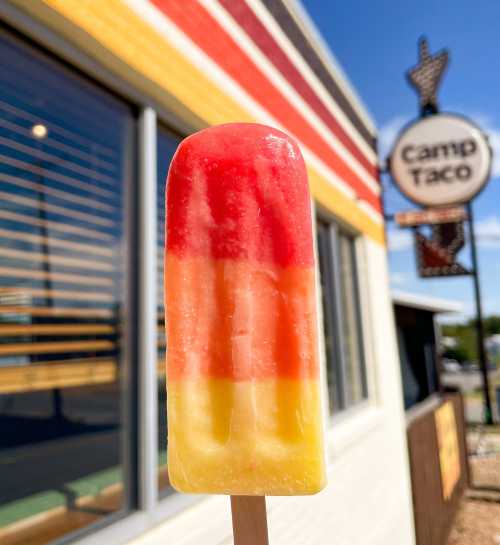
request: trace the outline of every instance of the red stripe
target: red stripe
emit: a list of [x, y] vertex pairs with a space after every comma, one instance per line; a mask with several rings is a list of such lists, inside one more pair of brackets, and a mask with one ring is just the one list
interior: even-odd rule
[[294, 88], [318, 115], [338, 139], [359, 162], [372, 177], [378, 178], [378, 171], [376, 165], [372, 164], [339, 124], [332, 114], [316, 94], [266, 28], [243, 0], [218, 0], [251, 38], [266, 56], [278, 69]]
[[380, 199], [341, 159], [316, 132], [302, 115], [289, 104], [233, 39], [225, 31], [219, 24], [197, 1], [187, 0], [181, 3], [176, 0], [150, 0], [162, 11], [224, 70], [248, 92], [256, 101], [267, 109], [284, 127], [298, 138], [316, 154], [345, 182], [353, 188], [359, 197], [367, 202], [377, 211], [381, 211]]

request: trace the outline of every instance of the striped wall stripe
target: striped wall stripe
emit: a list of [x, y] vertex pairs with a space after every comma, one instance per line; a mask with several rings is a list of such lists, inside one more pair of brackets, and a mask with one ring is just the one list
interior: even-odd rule
[[[229, 96], [242, 110], [241, 117], [232, 118], [235, 120], [246, 119], [250, 113], [250, 120], [273, 126], [287, 132], [286, 128], [275, 118], [240, 85], [223, 70], [218, 63], [189, 39], [173, 21], [151, 3], [140, 0], [126, 0], [129, 5], [135, 9], [155, 28], [167, 39], [196, 67], [204, 72], [214, 83], [218, 83], [225, 91], [226, 103]], [[315, 179], [323, 177], [350, 201], [349, 209], [358, 205], [356, 200], [361, 198], [352, 187], [341, 178], [336, 171], [331, 168], [298, 137], [304, 157], [309, 166], [309, 172], [316, 172]], [[367, 199], [367, 205], [366, 209], [372, 221], [379, 225], [383, 222], [380, 213]], [[340, 215], [345, 218], [347, 213], [346, 202]], [[352, 211], [348, 213], [348, 217], [352, 217]], [[335, 209], [336, 214], [341, 210]]]
[[333, 98], [347, 115], [367, 143], [375, 150], [376, 148], [376, 141], [374, 137], [353, 107], [336, 81], [300, 28], [294, 18], [281, 0], [262, 0], [264, 4], [276, 21], [286, 34], [328, 90]]
[[199, 2], [187, 2], [180, 4], [175, 0], [151, 0], [165, 15], [221, 67], [227, 74], [251, 95], [253, 99], [266, 109], [286, 130], [304, 143], [334, 171], [354, 189], [359, 197], [372, 205], [375, 210], [381, 211], [380, 200], [372, 188], [368, 188], [362, 179], [330, 146], [308, 121], [276, 88], [227, 32]]
[[301, 96], [311, 107], [343, 145], [373, 177], [377, 177], [376, 161], [369, 159], [352, 139], [327, 107], [310, 86], [298, 69], [279, 45], [273, 36], [250, 7], [244, 0], [218, 0], [252, 39], [266, 57], [270, 60]]
[[[222, 69], [217, 63], [195, 44], [162, 12], [151, 3], [143, 0], [124, 0], [167, 40], [206, 77], [223, 89], [224, 102], [226, 106], [231, 101], [235, 108], [240, 108], [240, 112], [227, 121], [250, 120], [270, 125], [285, 131], [287, 130], [274, 118]], [[299, 139], [302, 152], [307, 163], [313, 196], [335, 214], [354, 227], [367, 234], [379, 242], [385, 242], [382, 216], [368, 202], [357, 196], [354, 190]], [[210, 98], [216, 97], [214, 92]], [[337, 191], [331, 191], [332, 186]], [[203, 118], [204, 114], [198, 114]]]
[[254, 43], [242, 29], [215, 0], [198, 0], [204, 7], [208, 9], [211, 13], [256, 65], [296, 111], [300, 112], [309, 123], [339, 157], [360, 179], [367, 187], [377, 195], [381, 192], [377, 177], [377, 170], [373, 164], [370, 173], [360, 163], [336, 137], [317, 114], [289, 82], [275, 67], [269, 59], [260, 49], [256, 48]]
[[318, 30], [314, 22], [307, 11], [303, 6], [302, 0], [282, 0], [297, 25], [321, 60], [324, 66], [331, 75], [367, 130], [375, 138], [377, 134], [377, 128], [372, 118], [356, 90], [350, 82], [347, 75], [335, 57], [328, 44], [322, 35]]
[[[376, 152], [362, 137], [356, 128], [346, 114], [339, 106], [332, 97], [330, 93], [311, 68], [260, 0], [244, 0], [268, 31], [283, 51], [288, 59], [296, 68], [339, 123], [348, 134], [350, 138], [363, 153], [370, 162], [374, 164], [378, 164], [378, 156]], [[357, 98], [348, 87], [345, 91], [353, 101]], [[371, 130], [371, 120], [363, 118]], [[335, 71], [341, 71], [338, 66]]]
[[[293, 84], [280, 72], [266, 55], [260, 50], [242, 28], [216, 0], [198, 0], [213, 16], [255, 64], [275, 88], [296, 111], [300, 112], [303, 117], [339, 157], [369, 189], [377, 195], [381, 192], [377, 177], [378, 173], [376, 166], [372, 164], [370, 168], [365, 167], [369, 164], [365, 157], [365, 166], [361, 163], [331, 130], [317, 113], [310, 103], [306, 101]], [[237, 5], [237, 1], [232, 5]]]

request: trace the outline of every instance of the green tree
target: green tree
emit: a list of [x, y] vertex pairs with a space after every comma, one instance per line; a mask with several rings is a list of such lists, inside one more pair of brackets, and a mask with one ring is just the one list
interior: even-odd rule
[[455, 347], [451, 348], [447, 348], [442, 355], [445, 358], [455, 360], [461, 363], [470, 360], [469, 355], [467, 350], [460, 344]]
[[497, 334], [500, 333], [500, 315], [493, 315], [484, 319], [483, 322], [486, 336]]
[[[455, 338], [457, 342], [457, 346], [455, 348], [459, 353], [459, 357], [455, 357], [452, 359], [456, 359], [461, 362], [466, 361], [477, 361], [476, 333], [474, 323], [459, 323], [457, 324], [446, 324], [442, 326], [442, 335], [445, 336]], [[444, 356], [448, 358], [452, 356]]]
[[[457, 346], [452, 349], [448, 349], [444, 352], [443, 356], [451, 359], [455, 359], [460, 362], [465, 361], [478, 361], [477, 354], [476, 326], [475, 319], [471, 319], [464, 323], [459, 323], [443, 324], [441, 327], [441, 334], [444, 336], [455, 338], [457, 342]], [[491, 315], [483, 319], [484, 332], [486, 337], [496, 334], [500, 334], [500, 315]], [[458, 352], [453, 355], [449, 355], [454, 351]]]

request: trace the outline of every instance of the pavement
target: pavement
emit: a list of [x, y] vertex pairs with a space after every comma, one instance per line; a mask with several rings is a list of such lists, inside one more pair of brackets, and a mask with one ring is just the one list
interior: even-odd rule
[[489, 501], [479, 501], [465, 498], [463, 499], [446, 545], [500, 545], [500, 503]]
[[[470, 424], [480, 423], [484, 422], [484, 409], [481, 389], [483, 384], [481, 372], [474, 372], [441, 373], [441, 383], [445, 386], [459, 389], [464, 396], [466, 422]], [[495, 421], [500, 421], [500, 412], [496, 402], [496, 387], [500, 388], [500, 369], [495, 369], [488, 373], [491, 389], [490, 388]]]
[[463, 498], [452, 528], [446, 545], [500, 545], [500, 426], [490, 427], [479, 426], [467, 433], [467, 439], [469, 455], [469, 465], [471, 473], [471, 489], [467, 491]]
[[[480, 389], [482, 386], [482, 374], [478, 371], [471, 372], [445, 372], [441, 374], [441, 381], [443, 385], [460, 389], [463, 393], [474, 391]], [[500, 381], [500, 369], [495, 369], [488, 372], [489, 380], [492, 385]]]

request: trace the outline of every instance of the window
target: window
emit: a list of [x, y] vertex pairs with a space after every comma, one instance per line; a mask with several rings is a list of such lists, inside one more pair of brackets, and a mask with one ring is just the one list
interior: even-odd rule
[[157, 204], [158, 210], [157, 214], [158, 260], [158, 347], [158, 423], [159, 465], [158, 482], [160, 494], [167, 493], [172, 490], [169, 485], [166, 459], [167, 437], [166, 399], [166, 384], [165, 379], [166, 375], [165, 352], [166, 345], [165, 338], [164, 305], [163, 277], [165, 232], [165, 182], [169, 166], [177, 147], [180, 142], [180, 138], [174, 135], [164, 128], [159, 126], [157, 136]]
[[337, 239], [340, 276], [340, 291], [339, 298], [341, 329], [341, 338], [342, 352], [345, 363], [346, 376], [345, 385], [346, 394], [345, 399], [348, 406], [358, 403], [367, 396], [365, 365], [363, 356], [361, 318], [358, 287], [357, 282], [358, 278], [356, 265], [355, 242], [353, 238], [339, 231]]
[[434, 393], [439, 391], [439, 382], [437, 372], [438, 368], [436, 344], [436, 334], [433, 312], [422, 308], [416, 308], [402, 301], [393, 300], [398, 344], [400, 359], [405, 409], [408, 409], [427, 398]]
[[317, 221], [317, 239], [322, 299], [323, 317], [325, 345], [327, 368], [327, 377], [330, 411], [335, 412], [341, 409], [343, 404], [343, 395], [341, 384], [340, 347], [338, 341], [338, 334], [335, 328], [338, 320], [334, 303], [334, 297], [333, 280], [335, 277], [333, 256], [332, 249], [332, 233], [330, 228], [330, 224], [322, 221]]
[[327, 366], [327, 376], [330, 411], [334, 413], [352, 406], [367, 397], [366, 375], [363, 349], [359, 293], [357, 282], [355, 239], [339, 229], [336, 224], [319, 219], [317, 223], [317, 241], [322, 295], [324, 331]]
[[127, 248], [125, 203], [130, 185], [134, 122], [129, 106], [40, 52], [0, 31], [0, 431], [0, 527], [10, 543], [43, 544], [124, 511], [132, 505], [128, 443], [130, 437], [125, 380], [127, 375], [127, 300], [125, 296]]

